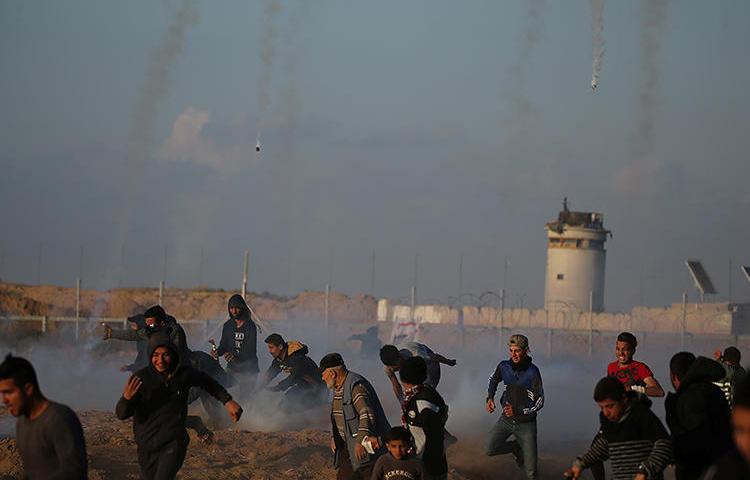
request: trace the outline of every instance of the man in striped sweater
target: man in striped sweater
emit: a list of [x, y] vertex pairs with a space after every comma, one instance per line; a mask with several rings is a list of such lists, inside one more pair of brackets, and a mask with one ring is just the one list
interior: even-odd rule
[[612, 467], [613, 480], [662, 480], [664, 471], [672, 456], [672, 446], [669, 435], [661, 422], [650, 409], [650, 400], [633, 392], [626, 392], [621, 382], [611, 377], [605, 377], [597, 383], [594, 392], [594, 399], [601, 409], [600, 418], [601, 430], [588, 452], [576, 459], [571, 468], [564, 473], [565, 477], [577, 479], [586, 468], [609, 459]]
[[370, 478], [375, 461], [385, 452], [383, 436], [391, 429], [376, 392], [370, 383], [362, 376], [347, 369], [340, 354], [332, 353], [325, 356], [320, 362], [320, 370], [322, 379], [333, 392], [331, 415], [332, 431], [331, 448], [334, 455], [334, 466], [337, 470], [336, 480], [366, 480]]

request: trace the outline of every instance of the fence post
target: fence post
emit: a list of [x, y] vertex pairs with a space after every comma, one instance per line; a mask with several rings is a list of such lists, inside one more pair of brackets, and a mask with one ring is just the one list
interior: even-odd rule
[[76, 281], [76, 292], [75, 315], [76, 315], [75, 322], [75, 339], [77, 343], [79, 339], [79, 332], [80, 310], [80, 296], [81, 280], [79, 276]]
[[593, 351], [593, 291], [590, 291], [589, 300], [588, 330], [588, 358], [591, 359]]
[[46, 315], [42, 317], [42, 333], [46, 333], [47, 329], [47, 322], [48, 318]]
[[330, 284], [325, 284], [324, 311], [324, 324], [325, 332], [328, 332], [329, 327], [329, 323], [330, 293]]
[[687, 294], [683, 291], [682, 298], [682, 308], [681, 331], [681, 351], [685, 349], [686, 326], [687, 304]]

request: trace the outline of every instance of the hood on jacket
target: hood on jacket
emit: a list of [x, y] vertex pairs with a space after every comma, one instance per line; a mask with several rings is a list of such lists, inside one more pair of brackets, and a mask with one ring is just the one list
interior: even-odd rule
[[680, 386], [679, 390], [683, 390], [692, 384], [701, 383], [711, 383], [720, 381], [725, 377], [726, 372], [723, 366], [719, 363], [706, 357], [698, 356], [685, 374], [683, 378], [680, 382]]
[[172, 343], [168, 332], [162, 331], [157, 331], [149, 337], [148, 346], [148, 357], [149, 365], [152, 369], [154, 368], [151, 360], [153, 353], [157, 348], [163, 346], [169, 349], [173, 357], [173, 360], [168, 373], [171, 373], [175, 371], [179, 365], [180, 361], [180, 356], [178, 351], [174, 344]]
[[287, 356], [291, 356], [293, 354], [298, 352], [303, 355], [308, 355], [308, 347], [300, 342], [295, 340], [287, 341]]
[[[235, 320], [240, 319], [250, 319], [250, 312], [249, 308], [247, 304], [242, 296], [238, 294], [234, 294], [230, 298], [228, 302], [228, 312], [230, 317]], [[229, 311], [231, 307], [237, 307], [241, 309], [241, 313], [237, 317], [233, 317]]]
[[161, 305], [154, 305], [146, 310], [143, 314], [144, 319], [147, 318], [155, 318], [157, 324], [163, 323], [167, 322], [167, 315], [164, 309]]

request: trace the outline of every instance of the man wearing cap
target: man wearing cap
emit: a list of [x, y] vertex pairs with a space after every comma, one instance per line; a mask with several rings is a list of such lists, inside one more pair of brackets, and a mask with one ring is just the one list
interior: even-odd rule
[[[529, 355], [528, 339], [523, 335], [511, 335], [508, 342], [510, 359], [501, 361], [489, 379], [488, 391], [486, 401], [486, 410], [492, 414], [496, 409], [494, 398], [500, 381], [505, 384], [505, 390], [501, 398], [502, 414], [492, 429], [486, 447], [486, 455], [491, 456], [500, 454], [513, 453], [517, 463], [524, 470], [527, 480], [537, 480], [537, 425], [536, 420], [537, 412], [543, 407], [544, 399], [541, 374]], [[512, 435], [516, 438], [512, 441], [506, 441]]]
[[347, 369], [340, 353], [330, 353], [321, 359], [319, 368], [322, 379], [328, 388], [334, 392], [331, 413], [332, 431], [331, 448], [334, 454], [334, 466], [337, 470], [337, 480], [366, 480], [370, 478], [375, 461], [384, 451], [382, 437], [391, 429], [376, 392], [370, 383], [362, 376]]

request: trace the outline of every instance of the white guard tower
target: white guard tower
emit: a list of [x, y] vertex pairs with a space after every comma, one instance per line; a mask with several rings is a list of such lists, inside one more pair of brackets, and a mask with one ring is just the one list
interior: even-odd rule
[[603, 227], [603, 214], [590, 212], [575, 212], [568, 210], [567, 197], [563, 203], [563, 209], [559, 214], [557, 221], [546, 224], [548, 241], [547, 246], [547, 260], [545, 290], [545, 309], [555, 311], [588, 311], [590, 307], [596, 313], [604, 310], [605, 267], [606, 259], [605, 241], [611, 232]]

